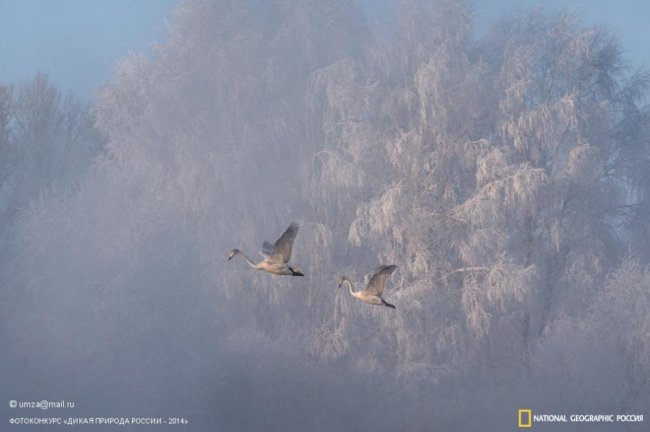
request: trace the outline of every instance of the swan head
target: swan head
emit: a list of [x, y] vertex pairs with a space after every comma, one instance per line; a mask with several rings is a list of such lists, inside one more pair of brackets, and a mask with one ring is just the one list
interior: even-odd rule
[[342, 276], [338, 278], [337, 281], [338, 286], [341, 287], [344, 281], [349, 280], [346, 276]]
[[230, 251], [228, 260], [230, 260], [236, 255], [241, 252], [237, 249], [234, 249]]

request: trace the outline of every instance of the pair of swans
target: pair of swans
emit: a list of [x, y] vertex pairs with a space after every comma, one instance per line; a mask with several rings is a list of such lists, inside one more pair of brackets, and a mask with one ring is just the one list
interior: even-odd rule
[[[258, 263], [256, 263], [238, 249], [234, 249], [229, 253], [229, 261], [236, 255], [241, 255], [252, 268], [256, 270], [263, 270], [269, 273], [278, 275], [301, 276], [305, 276], [299, 269], [295, 269], [288, 264], [291, 257], [293, 244], [298, 233], [299, 227], [296, 223], [291, 223], [284, 233], [272, 244], [265, 240], [262, 247], [262, 253], [266, 258]], [[346, 282], [352, 296], [364, 302], [374, 305], [383, 305], [391, 308], [395, 308], [395, 306], [385, 301], [382, 297], [384, 288], [388, 280], [397, 267], [394, 265], [382, 265], [376, 269], [367, 286], [364, 290], [354, 291], [354, 285], [347, 276], [341, 276], [338, 280], [339, 288]]]

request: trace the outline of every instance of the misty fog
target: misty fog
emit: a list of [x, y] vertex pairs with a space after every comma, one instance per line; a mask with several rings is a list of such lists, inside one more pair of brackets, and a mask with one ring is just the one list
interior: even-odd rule
[[[166, 40], [149, 56], [134, 54], [120, 60], [92, 105], [60, 90], [42, 73], [25, 82], [0, 84], [0, 396], [5, 429], [9, 400], [71, 400], [76, 408], [47, 414], [68, 417], [185, 417], [191, 423], [162, 429], [201, 431], [465, 431], [516, 430], [519, 407], [550, 413], [650, 413], [650, 112], [647, 103], [649, 74], [629, 68], [614, 33], [605, 28], [587, 26], [571, 12], [519, 11], [497, 21], [485, 34], [474, 35], [472, 4], [461, 0], [403, 0], [386, 9], [386, 22], [378, 26], [361, 3], [350, 1], [183, 0], [176, 7]], [[276, 240], [292, 220], [300, 225], [291, 261], [307, 275], [299, 279], [253, 271], [240, 259], [228, 260], [228, 250], [239, 247], [255, 260], [264, 240]], [[360, 286], [378, 264], [398, 265], [383, 295], [397, 310], [357, 302], [336, 280], [345, 274]], [[612, 430], [608, 425], [565, 424], [554, 430]], [[619, 429], [645, 430], [648, 420]]]

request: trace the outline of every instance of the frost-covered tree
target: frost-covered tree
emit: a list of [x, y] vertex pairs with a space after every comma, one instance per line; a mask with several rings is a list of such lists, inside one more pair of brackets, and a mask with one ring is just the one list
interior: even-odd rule
[[10, 113], [12, 97], [10, 88], [0, 84], [0, 183], [3, 183], [7, 176], [9, 167], [9, 127]]
[[12, 268], [12, 258], [20, 248], [20, 237], [15, 237], [17, 224], [25, 214], [31, 203], [54, 191], [59, 194], [69, 192], [80, 183], [93, 159], [100, 151], [103, 141], [94, 123], [94, 115], [88, 102], [83, 102], [71, 93], [64, 95], [42, 74], [37, 74], [33, 79], [11, 86], [0, 86], [0, 245], [0, 253], [3, 257], [0, 267]]
[[[318, 160], [321, 171], [317, 201], [335, 204], [340, 222], [349, 224], [349, 241], [380, 261], [400, 262], [400, 298], [412, 307], [395, 321], [388, 317], [381, 328], [388, 344], [399, 354], [393, 366], [433, 379], [440, 371], [477, 366], [470, 359], [490, 368], [528, 362], [557, 320], [586, 314], [628, 238], [617, 228], [629, 190], [617, 173], [622, 170], [620, 129], [625, 126], [636, 133], [633, 143], [637, 149], [646, 147], [643, 116], [632, 117], [623, 111], [643, 112], [636, 104], [643, 90], [643, 77], [626, 78], [615, 39], [603, 28], [585, 28], [570, 14], [549, 15], [539, 11], [508, 17], [477, 44], [467, 39], [468, 13], [459, 2], [441, 2], [434, 5], [404, 2], [394, 47], [377, 47], [371, 56], [340, 62], [319, 73], [315, 88], [325, 95], [324, 131], [328, 141]], [[329, 330], [332, 342], [339, 340], [349, 321], [337, 311]], [[339, 341], [334, 347], [348, 347]]]
[[37, 74], [33, 80], [26, 81], [17, 86], [13, 92], [4, 92], [3, 128], [10, 167], [6, 174], [11, 177], [10, 184], [18, 206], [23, 207], [43, 189], [64, 189], [79, 181], [92, 159], [98, 152], [101, 145], [101, 139], [95, 128], [93, 115], [88, 104], [81, 101], [71, 93], [64, 95], [51, 83], [44, 74]]
[[615, 115], [615, 123], [611, 132], [611, 138], [615, 143], [615, 150], [611, 156], [611, 161], [607, 167], [607, 171], [609, 175], [621, 182], [627, 193], [624, 200], [624, 208], [619, 212], [630, 244], [635, 251], [641, 254], [644, 262], [648, 262], [650, 251], [648, 250], [650, 230], [648, 223], [650, 212], [649, 194], [650, 188], [648, 147], [650, 143], [650, 112], [645, 104], [650, 78], [647, 73], [638, 72], [633, 75], [627, 84], [618, 90], [612, 106], [612, 111]]

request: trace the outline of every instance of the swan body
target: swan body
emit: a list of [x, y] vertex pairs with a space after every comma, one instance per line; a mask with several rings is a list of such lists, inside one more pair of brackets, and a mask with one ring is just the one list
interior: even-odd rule
[[258, 263], [256, 263], [245, 254], [238, 249], [233, 249], [228, 256], [230, 261], [234, 256], [239, 255], [255, 270], [262, 270], [276, 275], [305, 276], [300, 270], [295, 269], [288, 265], [292, 252], [293, 243], [297, 235], [299, 227], [297, 224], [292, 222], [288, 228], [276, 242], [272, 244], [266, 241], [263, 243], [262, 252], [267, 257]]
[[382, 265], [376, 269], [365, 290], [353, 291], [353, 284], [347, 276], [341, 276], [338, 280], [339, 288], [346, 282], [348, 285], [349, 291], [352, 296], [360, 300], [369, 304], [386, 306], [395, 309], [395, 306], [385, 301], [382, 296], [384, 288], [390, 276], [398, 266], [393, 265]]

